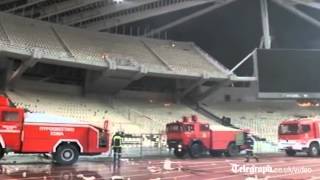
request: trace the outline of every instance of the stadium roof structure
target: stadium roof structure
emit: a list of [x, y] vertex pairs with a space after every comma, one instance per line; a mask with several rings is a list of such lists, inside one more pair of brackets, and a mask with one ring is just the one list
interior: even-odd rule
[[[115, 90], [124, 87], [130, 82], [148, 76], [152, 76], [176, 79], [176, 78], [196, 80], [194, 84], [183, 92], [184, 95], [194, 87], [207, 82], [234, 81], [255, 81], [256, 77], [239, 77], [233, 73], [236, 69], [247, 61], [250, 57], [255, 55], [255, 50], [235, 66], [229, 70], [219, 63], [212, 55], [217, 56], [221, 61], [221, 56], [208, 51], [209, 55], [192, 42], [183, 42], [149, 39], [143, 37], [154, 37], [164, 32], [165, 37], [167, 30], [223, 7], [241, 1], [233, 0], [124, 0], [120, 3], [113, 0], [4, 0], [0, 2], [0, 10], [4, 12], [0, 14], [0, 31], [1, 51], [5, 54], [25, 60], [23, 66], [9, 79], [13, 80], [37, 62], [42, 62], [72, 67], [95, 70], [108, 77], [111, 83], [110, 77], [117, 77], [117, 84], [121, 84]], [[268, 10], [268, 3], [271, 2], [312, 24], [316, 27], [320, 28], [320, 21], [302, 8], [306, 7], [318, 10], [320, 5], [318, 0], [261, 0], [255, 5], [261, 5], [262, 29], [262, 36], [259, 48], [271, 48], [271, 37]], [[188, 13], [176, 17], [148, 29], [140, 29], [140, 23], [144, 20], [188, 9]], [[114, 35], [107, 33], [98, 32], [110, 32], [135, 35], [136, 37], [121, 35]], [[5, 13], [36, 19], [34, 20], [11, 16]], [[138, 23], [136, 29], [131, 29], [132, 23]], [[125, 79], [124, 83], [119, 83], [120, 79]]]
[[[75, 27], [87, 29], [93, 31], [111, 32], [117, 34], [125, 34], [137, 36], [152, 37], [163, 36], [165, 40], [169, 34], [173, 32], [169, 30], [184, 23], [189, 22], [195, 18], [200, 17], [227, 6], [229, 7], [235, 4], [241, 4], [239, 0], [123, 0], [119, 1], [111, 0], [21, 0], [2, 0], [0, 3], [0, 11], [34, 19]], [[318, 0], [256, 0], [252, 1], [245, 1], [255, 5], [249, 7], [257, 9], [261, 6], [260, 12], [253, 15], [258, 17], [261, 11], [263, 33], [259, 35], [263, 42], [265, 48], [270, 48], [274, 34], [270, 32], [268, 6], [275, 4], [285, 10], [289, 11], [299, 17], [319, 28], [320, 22], [311, 11], [320, 9], [320, 4]], [[201, 48], [206, 49], [208, 53], [219, 58], [222, 63], [231, 69], [233, 64], [225, 64], [223, 55], [218, 51], [214, 52], [204, 44], [200, 43], [195, 38], [188, 41], [196, 41]], [[245, 53], [252, 51], [252, 47], [248, 47]], [[233, 59], [238, 59], [244, 55], [239, 56], [232, 56]], [[152, 19], [158, 22], [153, 25]], [[167, 14], [174, 17], [168, 19]], [[156, 17], [161, 17], [169, 20], [164, 20]], [[217, 40], [213, 39], [219, 43], [224, 43]], [[176, 39], [184, 40], [182, 37]], [[254, 48], [258, 48], [256, 43]]]
[[104, 83], [113, 84], [114, 86], [111, 91], [117, 91], [128, 85], [131, 82], [146, 76], [160, 77], [176, 79], [191, 79], [196, 80], [197, 84], [202, 83], [213, 81], [213, 82], [229, 80], [230, 75], [230, 71], [213, 58], [203, 51], [192, 42], [178, 42], [166, 40], [160, 40], [105, 33], [94, 32], [71, 27], [54, 24], [8, 14], [4, 13], [0, 13], [0, 48], [1, 54], [5, 56], [22, 60], [22, 64], [11, 77], [10, 80], [14, 81], [29, 68], [33, 66], [37, 63], [44, 63], [93, 70], [101, 73], [105, 78], [101, 79]]
[[[237, 1], [238, 0], [124, 0], [120, 1], [112, 0], [33, 0], [2, 0], [0, 3], [0, 10], [9, 13], [41, 20], [77, 27], [85, 28], [97, 31], [103, 31], [114, 27], [119, 26], [140, 20], [185, 9], [192, 7], [206, 7], [202, 10], [201, 8], [185, 19], [186, 21], [203, 14]], [[309, 20], [313, 18], [309, 16], [303, 12], [299, 12], [298, 6], [301, 5], [318, 9], [320, 8], [319, 0], [272, 0], [272, 2], [276, 3], [289, 10], [296, 12], [305, 18]], [[159, 29], [163, 30], [165, 26], [164, 26]], [[154, 32], [148, 32], [148, 34], [152, 33]], [[181, 22], [184, 19], [180, 19]]]
[[124, 0], [120, 2], [113, 0], [34, 0], [7, 0], [0, 3], [0, 9], [5, 12], [27, 17], [35, 18], [35, 19], [48, 21], [71, 26], [87, 28], [92, 30], [101, 31], [117, 26], [144, 19], [160, 15], [193, 7], [205, 5], [206, 6], [220, 6], [234, 1], [236, 0]]

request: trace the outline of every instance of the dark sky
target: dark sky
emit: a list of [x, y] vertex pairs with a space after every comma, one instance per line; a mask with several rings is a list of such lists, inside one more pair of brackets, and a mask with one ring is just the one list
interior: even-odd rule
[[[308, 49], [315, 49], [320, 48], [320, 41], [319, 36], [320, 30], [313, 25], [283, 8], [278, 6], [274, 4], [270, 4], [270, 11], [271, 11], [270, 15], [273, 37], [274, 35], [274, 48], [287, 48]], [[320, 13], [315, 13], [314, 9], [306, 8], [301, 8], [304, 12], [311, 15], [315, 18], [320, 17]]]
[[[257, 1], [244, 0], [246, 1], [239, 1], [231, 4], [225, 7], [211, 12], [169, 30], [168, 34], [170, 39], [193, 41], [203, 49], [220, 61], [229, 68], [231, 68], [236, 65], [239, 61], [249, 53], [256, 47], [258, 46], [261, 35], [261, 26], [259, 12], [257, 6]], [[250, 69], [246, 68], [242, 72], [250, 73]]]
[[[258, 0], [239, 0], [231, 4], [222, 8], [213, 11], [167, 30], [169, 39], [184, 41], [192, 41], [217, 59], [222, 63], [229, 68], [235, 66], [238, 62], [255, 48], [258, 47], [262, 33], [260, 7]], [[314, 26], [298, 17], [285, 9], [269, 1], [269, 11], [273, 44], [273, 48], [296, 48], [300, 49], [309, 48], [315, 49], [320, 48], [320, 30]], [[133, 29], [139, 28], [147, 31], [160, 26], [178, 18], [183, 17], [197, 10], [207, 7], [208, 6], [202, 6], [147, 19], [127, 25]], [[250, 75], [252, 72], [252, 64], [249, 62], [236, 72], [240, 75]], [[320, 15], [319, 11], [310, 8], [300, 7], [305, 12], [320, 20]], [[165, 37], [162, 33], [160, 37]]]

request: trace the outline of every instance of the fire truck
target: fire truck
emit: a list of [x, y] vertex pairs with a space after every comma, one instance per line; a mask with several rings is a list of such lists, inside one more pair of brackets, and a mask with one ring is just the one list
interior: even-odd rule
[[10, 102], [8, 98], [0, 95], [0, 159], [8, 152], [21, 153], [25, 154], [30, 153], [40, 153], [42, 154], [51, 153], [55, 163], [65, 165], [69, 165], [75, 163], [78, 159], [80, 155], [97, 155], [109, 151], [109, 142], [108, 121], [105, 121], [103, 128], [98, 127], [72, 119], [56, 116], [39, 113], [28, 113], [23, 109], [10, 106]]
[[299, 118], [295, 119], [291, 119], [283, 121], [279, 126], [278, 133], [278, 138], [279, 140], [278, 145], [279, 149], [285, 151], [288, 156], [295, 156], [297, 152], [304, 152], [308, 154], [308, 156], [318, 156], [320, 153], [319, 142], [320, 144], [320, 119], [316, 118]]
[[[195, 158], [199, 157], [203, 153], [208, 151], [213, 156], [219, 156], [223, 154], [223, 153], [227, 156], [235, 156], [239, 154], [241, 145], [243, 145], [243, 139], [244, 135], [242, 130], [230, 129], [221, 130], [217, 129], [211, 130], [208, 123], [199, 122], [197, 116], [193, 115], [190, 121], [188, 117], [183, 117], [183, 121], [177, 121], [166, 125], [167, 143], [169, 149], [173, 149], [174, 155], [179, 158], [183, 157], [188, 153], [190, 157]], [[237, 143], [241, 141], [241, 137], [242, 139], [242, 143]]]

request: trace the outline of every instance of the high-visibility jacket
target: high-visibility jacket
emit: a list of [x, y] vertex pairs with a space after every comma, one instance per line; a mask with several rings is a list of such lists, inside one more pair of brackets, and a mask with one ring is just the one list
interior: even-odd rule
[[251, 137], [246, 137], [245, 139], [245, 143], [244, 143], [246, 147], [246, 151], [247, 150], [251, 151], [250, 150], [252, 151], [254, 147], [254, 139]]
[[122, 146], [122, 142], [123, 140], [122, 136], [118, 135], [114, 135], [112, 139], [112, 146], [115, 147], [121, 147]]

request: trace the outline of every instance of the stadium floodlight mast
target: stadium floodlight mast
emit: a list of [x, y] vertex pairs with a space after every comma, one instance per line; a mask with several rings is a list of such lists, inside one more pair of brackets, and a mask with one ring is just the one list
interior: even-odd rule
[[122, 0], [113, 0], [113, 2], [118, 3], [122, 3], [124, 1]]

